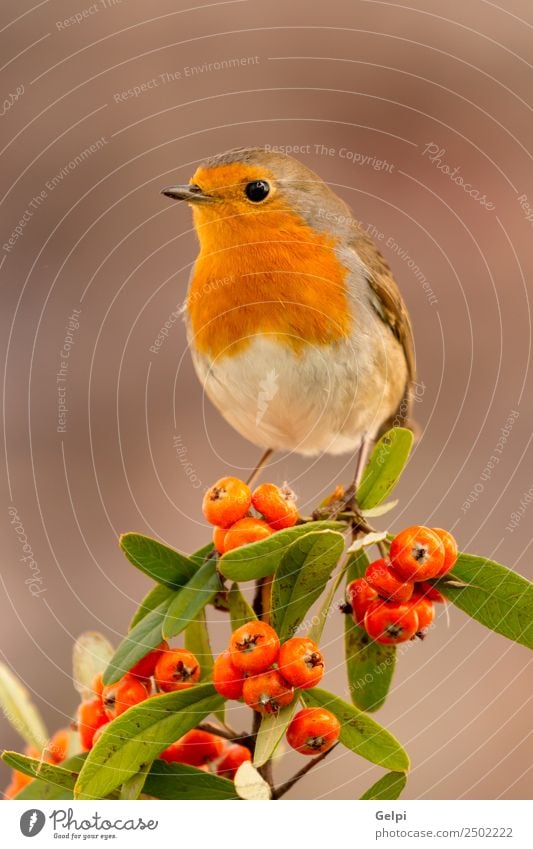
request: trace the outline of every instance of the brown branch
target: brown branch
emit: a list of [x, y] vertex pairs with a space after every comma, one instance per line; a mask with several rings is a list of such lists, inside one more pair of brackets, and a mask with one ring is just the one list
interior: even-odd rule
[[240, 734], [229, 730], [208, 722], [202, 722], [196, 727], [199, 729], [215, 735], [232, 742], [237, 741], [241, 742], [250, 736], [246, 733]]
[[273, 790], [272, 798], [275, 800], [279, 799], [283, 796], [303, 777], [315, 766], [319, 763], [324, 760], [327, 755], [339, 744], [335, 743], [332, 747], [311, 760], [294, 775], [279, 787]]

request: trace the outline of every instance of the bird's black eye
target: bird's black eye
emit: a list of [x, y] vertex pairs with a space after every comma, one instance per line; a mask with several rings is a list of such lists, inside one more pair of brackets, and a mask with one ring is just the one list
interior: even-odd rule
[[270, 191], [269, 183], [263, 180], [256, 180], [248, 183], [245, 188], [245, 193], [249, 200], [255, 203], [263, 201], [268, 195]]

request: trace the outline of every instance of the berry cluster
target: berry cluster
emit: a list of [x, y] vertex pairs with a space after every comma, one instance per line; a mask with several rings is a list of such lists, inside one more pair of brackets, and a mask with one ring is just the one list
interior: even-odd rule
[[214, 525], [213, 542], [218, 553], [222, 554], [244, 545], [264, 539], [276, 531], [294, 526], [298, 519], [294, 493], [286, 486], [281, 488], [273, 484], [266, 483], [259, 486], [252, 492], [246, 483], [235, 477], [225, 477], [216, 482], [206, 493], [203, 499], [202, 510], [207, 521]]
[[[311, 639], [304, 637], [292, 637], [281, 645], [278, 635], [270, 625], [261, 621], [251, 621], [236, 629], [231, 636], [227, 650], [217, 657], [213, 669], [213, 683], [217, 691], [226, 698], [238, 700], [242, 698], [249, 707], [260, 714], [277, 714], [280, 709], [292, 703], [296, 695], [296, 690], [314, 687], [319, 683], [324, 673], [324, 661], [318, 645]], [[316, 708], [307, 708], [298, 712], [292, 720], [287, 730], [287, 741], [291, 747], [304, 754], [314, 754], [326, 751], [337, 741], [341, 728], [336, 717], [327, 710]]]
[[435, 616], [433, 602], [444, 602], [443, 595], [428, 581], [444, 576], [454, 565], [458, 553], [456, 541], [450, 533], [442, 529], [413, 526], [400, 532], [391, 542], [389, 556], [375, 561], [368, 566], [364, 577], [352, 581], [347, 588], [347, 598], [356, 624], [364, 628], [372, 639], [384, 644], [394, 644], [403, 642], [418, 636], [423, 639]]
[[[197, 658], [185, 648], [170, 649], [165, 640], [157, 648], [149, 652], [115, 683], [104, 687], [100, 675], [95, 677], [92, 686], [94, 696], [80, 704], [77, 715], [77, 724], [82, 748], [87, 751], [95, 744], [104, 726], [131, 707], [159, 693], [176, 691], [188, 688], [199, 682], [201, 670]], [[155, 692], [152, 688], [152, 678], [155, 685]]]

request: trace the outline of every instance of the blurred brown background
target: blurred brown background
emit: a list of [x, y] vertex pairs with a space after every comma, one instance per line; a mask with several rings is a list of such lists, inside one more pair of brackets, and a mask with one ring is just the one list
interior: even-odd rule
[[[531, 159], [531, 3], [511, 0], [503, 8], [485, 0], [414, 0], [410, 5], [374, 0], [323, 3], [241, 0], [205, 4], [159, 0], [3, 1], [0, 37], [3, 58], [1, 311], [6, 475], [2, 475], [2, 655], [25, 682], [53, 729], [67, 722], [77, 704], [69, 672], [72, 640], [84, 629], [100, 629], [117, 643], [149, 582], [126, 562], [116, 546], [119, 531], [144, 531], [188, 552], [209, 538], [200, 507], [202, 490], [220, 475], [252, 467], [259, 452], [230, 429], [205, 399], [191, 367], [182, 320], [175, 321], [157, 355], [149, 350], [161, 328], [182, 302], [196, 247], [188, 209], [160, 197], [159, 189], [171, 182], [185, 182], [203, 157], [242, 144], [303, 145], [301, 157], [344, 197], [390, 259], [413, 317], [421, 387], [416, 413], [424, 431], [399, 491], [401, 501], [391, 520], [395, 529], [415, 521], [452, 528], [464, 550], [483, 553], [531, 576], [529, 549], [532, 506], [529, 282], [532, 272], [532, 221], [526, 218], [533, 199]], [[399, 737], [413, 757], [407, 798], [525, 798], [529, 794], [531, 670], [527, 650], [487, 631], [452, 608], [448, 625], [442, 610], [434, 634], [401, 657], [390, 700], [376, 717]], [[292, 798], [357, 798], [382, 772], [344, 750], [339, 750], [292, 791]], [[350, 458], [277, 456], [268, 478], [293, 484], [305, 508], [350, 474]], [[345, 695], [340, 616], [328, 624], [325, 647], [330, 663], [325, 685]], [[32, 596], [26, 581], [30, 572], [12, 525], [15, 508], [40, 571], [39, 595]], [[276, 769], [281, 780], [302, 764], [297, 754], [285, 754]], [[69, 316], [73, 327], [66, 370], [60, 372]], [[2, 746], [21, 745], [2, 717]], [[58, 432], [58, 388], [65, 400], [64, 432]], [[441, 169], [445, 164], [471, 186], [470, 194]], [[215, 642], [220, 647], [228, 632], [220, 621]]]

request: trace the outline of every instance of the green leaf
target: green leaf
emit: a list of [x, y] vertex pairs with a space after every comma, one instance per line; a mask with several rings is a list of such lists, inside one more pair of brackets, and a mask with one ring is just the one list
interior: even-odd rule
[[[55, 800], [71, 800], [74, 798], [73, 791], [73, 783], [70, 789], [50, 781], [35, 779], [28, 784], [14, 797], [18, 800], [34, 801]], [[72, 757], [62, 763], [62, 768], [72, 773], [79, 774], [86, 756], [86, 752]]]
[[26, 743], [38, 749], [42, 749], [48, 740], [48, 733], [38, 710], [31, 700], [29, 692], [5, 664], [0, 663], [0, 703], [5, 718]]
[[301, 697], [307, 706], [325, 708], [336, 716], [341, 725], [340, 740], [342, 744], [366, 759], [387, 769], [395, 771], [406, 771], [409, 767], [409, 759], [406, 752], [394, 736], [366, 714], [325, 690], [314, 688], [301, 691]]
[[475, 555], [461, 554], [451, 572], [451, 577], [470, 585], [464, 588], [451, 586], [445, 579], [437, 582], [436, 586], [456, 606], [488, 628], [529, 648], [533, 648], [533, 584], [518, 574], [493, 561]]
[[370, 518], [379, 517], [391, 511], [398, 505], [399, 501], [398, 499], [395, 499], [372, 508], [368, 508], [367, 510], [362, 510], [361, 513], [365, 518]]
[[242, 594], [237, 584], [233, 583], [227, 595], [232, 632], [242, 625], [257, 618], [252, 608]]
[[276, 714], [266, 714], [262, 716], [260, 725], [256, 740], [253, 762], [254, 767], [259, 767], [265, 764], [270, 758], [276, 749], [299, 706], [297, 699], [293, 703], [282, 709]]
[[190, 688], [154, 697], [131, 708], [104, 727], [103, 733], [89, 754], [79, 776], [75, 789], [75, 798], [103, 798], [141, 770], [143, 765], [155, 759], [164, 749], [202, 721], [207, 715], [217, 710], [223, 702], [211, 684], [200, 684]]
[[174, 592], [171, 597], [160, 604], [143, 618], [127, 635], [117, 649], [103, 675], [103, 680], [106, 685], [114, 683], [150, 651], [163, 642], [162, 629], [165, 616], [176, 594]]
[[210, 559], [201, 566], [187, 584], [172, 599], [164, 620], [163, 629], [164, 638], [171, 638], [182, 632], [193, 618], [208, 604], [222, 587], [217, 571], [216, 560]]
[[138, 799], [142, 791], [146, 781], [147, 775], [152, 765], [150, 762], [142, 765], [140, 771], [129, 778], [121, 785], [119, 797], [122, 800], [133, 800]]
[[225, 577], [234, 581], [243, 581], [254, 580], [274, 574], [281, 558], [292, 543], [300, 537], [305, 535], [312, 531], [327, 530], [346, 531], [346, 523], [331, 521], [308, 522], [276, 533], [265, 539], [233, 550], [223, 555], [219, 561], [219, 570]]
[[75, 688], [80, 694], [83, 701], [94, 696], [92, 689], [92, 683], [96, 675], [103, 673], [114, 653], [112, 644], [101, 634], [95, 631], [86, 631], [79, 636], [73, 646], [73, 682]]
[[160, 584], [156, 584], [147, 594], [143, 599], [132, 619], [129, 625], [130, 632], [141, 620], [162, 603], [173, 596], [176, 591], [167, 586]]
[[394, 800], [399, 798], [407, 782], [407, 775], [403, 772], [389, 772], [380, 779], [374, 784], [361, 796], [361, 800]]
[[366, 468], [360, 485], [357, 492], [357, 503], [361, 509], [366, 510], [373, 508], [382, 503], [395, 487], [407, 462], [413, 441], [413, 435], [411, 431], [405, 428], [396, 427], [390, 430], [382, 436], [375, 446]]
[[177, 589], [185, 585], [195, 573], [198, 567], [197, 562], [152, 538], [136, 533], [127, 533], [122, 535], [119, 540], [119, 545], [130, 562], [152, 579], [173, 589]]
[[344, 537], [336, 531], [323, 530], [310, 532], [294, 541], [284, 553], [276, 573], [272, 586], [272, 624], [279, 636], [281, 643], [293, 636], [302, 622], [306, 613], [323, 591], [344, 549]]
[[[349, 691], [353, 704], [361, 710], [374, 711], [382, 706], [388, 693], [395, 667], [396, 657], [396, 646], [380, 644], [370, 639], [366, 631], [355, 623], [351, 615], [345, 615], [345, 652]], [[347, 574], [347, 584], [364, 575], [369, 562], [367, 555], [361, 551], [351, 558]]]
[[67, 790], [72, 791], [78, 775], [78, 770], [74, 770], [65, 766], [67, 762], [61, 767], [11, 751], [5, 751], [2, 755], [2, 760], [10, 767], [17, 770], [33, 778], [36, 778]]
[[196, 565], [198, 567], [202, 565], [208, 557], [214, 551], [214, 547], [213, 542], [210, 542], [192, 554], [188, 555], [189, 559], [193, 561]]
[[190, 622], [185, 631], [185, 647], [195, 655], [199, 662], [201, 669], [201, 681], [210, 680], [213, 664], [213, 656], [211, 648], [205, 613], [205, 610], [201, 610]]
[[233, 781], [215, 775], [187, 765], [156, 760], [147, 778], [143, 789], [144, 793], [159, 799], [200, 800], [239, 799]]
[[339, 571], [332, 581], [326, 593], [318, 611], [313, 617], [311, 627], [309, 628], [307, 636], [315, 642], [320, 643], [322, 633], [329, 615], [337, 591], [340, 583], [347, 569], [348, 563], [347, 561]]

